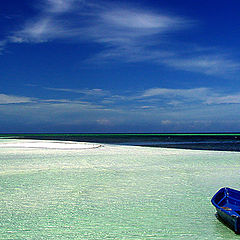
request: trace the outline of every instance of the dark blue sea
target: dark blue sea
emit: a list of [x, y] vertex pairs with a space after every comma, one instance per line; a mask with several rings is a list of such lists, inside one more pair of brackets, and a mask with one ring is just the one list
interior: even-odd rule
[[87, 142], [93, 142], [107, 144], [129, 145], [138, 146], [170, 148], [201, 150], [236, 151], [240, 151], [240, 133], [212, 133], [210, 134], [4, 134], [0, 135], [1, 137], [16, 138], [25, 139], [58, 140], [68, 141]]

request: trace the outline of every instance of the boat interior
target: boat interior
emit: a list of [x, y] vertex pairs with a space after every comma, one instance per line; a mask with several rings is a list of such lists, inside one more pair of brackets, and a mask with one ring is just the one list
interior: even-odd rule
[[235, 191], [231, 189], [227, 189], [226, 187], [225, 191], [221, 191], [216, 197], [215, 199], [215, 203], [221, 208], [226, 211], [232, 214], [234, 214], [238, 216], [240, 216], [240, 195], [238, 191]]

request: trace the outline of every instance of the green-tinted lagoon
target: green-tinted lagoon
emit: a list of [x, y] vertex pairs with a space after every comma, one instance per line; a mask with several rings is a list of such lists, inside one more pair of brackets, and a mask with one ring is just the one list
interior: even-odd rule
[[[0, 144], [0, 239], [22, 240], [75, 239], [213, 239], [239, 239], [240, 237], [217, 220], [215, 216], [215, 210], [210, 201], [212, 196], [220, 187], [227, 186], [240, 189], [240, 153], [230, 152], [187, 150], [105, 145], [99, 148], [89, 149], [58, 149], [7, 147], [1, 144], [11, 141], [15, 143], [25, 140], [7, 140], [1, 139]], [[40, 143], [36, 139], [36, 146]]]

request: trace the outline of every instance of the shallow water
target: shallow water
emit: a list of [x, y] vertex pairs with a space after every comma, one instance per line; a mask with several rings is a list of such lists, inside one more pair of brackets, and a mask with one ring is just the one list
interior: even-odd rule
[[[8, 148], [0, 147], [0, 239], [90, 239], [231, 239], [240, 239], [237, 235], [217, 220], [215, 216], [215, 210], [209, 200], [220, 187], [227, 186], [240, 189], [240, 153], [228, 152], [185, 150], [105, 145], [104, 147], [93, 149], [74, 149]], [[13, 141], [17, 140], [0, 140], [0, 142]]]

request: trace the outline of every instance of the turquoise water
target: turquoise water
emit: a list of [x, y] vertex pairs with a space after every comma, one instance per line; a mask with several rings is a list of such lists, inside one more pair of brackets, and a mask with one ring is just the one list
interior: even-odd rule
[[[227, 186], [240, 189], [240, 153], [185, 150], [104, 145], [104, 147], [95, 149], [70, 150], [52, 149], [10, 148], [0, 147], [0, 239], [58, 239], [178, 239], [240, 239], [237, 235], [217, 220], [215, 216], [215, 210], [210, 201], [211, 197], [220, 187]], [[0, 142], [13, 141], [15, 140], [0, 140]]]

